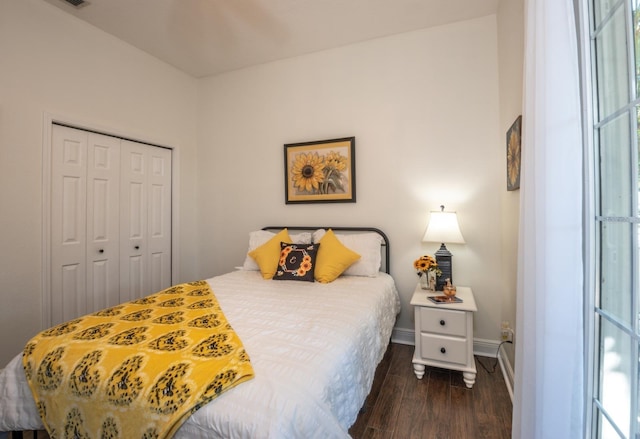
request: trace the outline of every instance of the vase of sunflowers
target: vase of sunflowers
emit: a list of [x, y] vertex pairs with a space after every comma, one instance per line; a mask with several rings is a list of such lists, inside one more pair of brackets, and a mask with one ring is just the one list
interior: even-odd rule
[[428, 255], [424, 255], [414, 261], [414, 267], [419, 277], [419, 281], [421, 289], [435, 291], [436, 278], [442, 274], [434, 257]]

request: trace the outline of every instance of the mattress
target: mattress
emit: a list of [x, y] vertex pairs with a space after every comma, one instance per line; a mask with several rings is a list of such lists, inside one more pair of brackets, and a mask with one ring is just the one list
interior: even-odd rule
[[[194, 413], [176, 433], [175, 438], [348, 438], [348, 428], [354, 423], [372, 384], [376, 367], [384, 355], [401, 304], [392, 277], [382, 272], [376, 277], [342, 276], [331, 283], [263, 280], [259, 271], [238, 271], [208, 279], [226, 317], [242, 341], [250, 357], [255, 374], [254, 378], [223, 394]], [[0, 374], [0, 431], [42, 429], [18, 356]]]

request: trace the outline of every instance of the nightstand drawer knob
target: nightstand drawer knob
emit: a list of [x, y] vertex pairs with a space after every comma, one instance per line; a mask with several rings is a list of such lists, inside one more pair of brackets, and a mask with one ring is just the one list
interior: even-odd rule
[[441, 347], [440, 351], [443, 355], [444, 354], [446, 353], [446, 349], [443, 347]]
[[444, 320], [440, 320], [440, 322], [439, 322], [441, 326], [444, 326], [445, 325], [445, 321]]

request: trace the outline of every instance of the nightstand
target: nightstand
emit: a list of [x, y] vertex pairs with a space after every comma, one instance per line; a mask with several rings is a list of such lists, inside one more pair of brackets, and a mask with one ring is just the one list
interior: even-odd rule
[[477, 372], [473, 354], [473, 314], [477, 309], [471, 288], [457, 286], [457, 296], [464, 301], [460, 303], [436, 304], [429, 300], [428, 296], [442, 295], [441, 291], [436, 292], [423, 290], [417, 285], [410, 303], [414, 306], [415, 316], [415, 350], [412, 362], [415, 374], [418, 379], [422, 379], [425, 372], [425, 365], [461, 371], [467, 388], [471, 388], [475, 382]]

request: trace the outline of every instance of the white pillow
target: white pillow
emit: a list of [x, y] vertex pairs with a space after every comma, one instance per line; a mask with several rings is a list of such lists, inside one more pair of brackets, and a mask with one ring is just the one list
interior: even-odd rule
[[[384, 240], [379, 234], [371, 232], [364, 233], [335, 234], [342, 244], [351, 250], [361, 255], [361, 258], [344, 271], [341, 275], [354, 276], [376, 277], [381, 267], [381, 246]], [[325, 234], [325, 229], [318, 229], [313, 234], [313, 242], [318, 242]]]
[[[265, 243], [277, 234], [272, 232], [263, 230], [250, 232], [249, 241], [249, 246], [242, 270], [253, 271], [259, 270], [259, 267], [254, 259], [247, 254]], [[291, 243], [310, 244], [311, 242], [312, 236], [310, 232], [301, 232], [303, 233], [293, 234], [289, 233], [290, 238], [294, 241]]]

